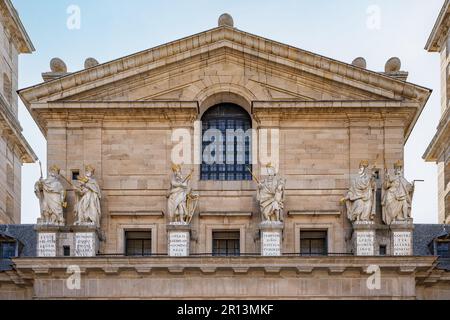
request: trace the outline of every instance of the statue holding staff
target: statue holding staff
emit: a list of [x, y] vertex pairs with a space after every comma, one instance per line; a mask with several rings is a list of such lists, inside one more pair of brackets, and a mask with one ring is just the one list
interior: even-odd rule
[[257, 196], [262, 216], [263, 222], [283, 222], [283, 215], [285, 196], [285, 190], [286, 180], [277, 176], [274, 166], [270, 163], [266, 165], [268, 175], [265, 179], [261, 181], [248, 169], [251, 173], [254, 179], [258, 185]]
[[38, 221], [38, 225], [47, 225], [64, 226], [65, 222], [63, 211], [67, 206], [66, 200], [66, 191], [59, 180], [60, 168], [54, 165], [49, 168], [48, 178], [44, 180], [41, 167], [41, 178], [35, 183], [35, 194], [39, 200], [41, 217]]

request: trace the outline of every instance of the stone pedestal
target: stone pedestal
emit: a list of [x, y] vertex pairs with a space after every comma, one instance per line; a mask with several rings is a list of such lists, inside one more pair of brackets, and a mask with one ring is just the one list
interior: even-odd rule
[[191, 230], [190, 225], [184, 224], [170, 224], [167, 226], [168, 244], [168, 255], [171, 257], [185, 257], [189, 256], [190, 252], [190, 236]]
[[97, 228], [94, 226], [77, 226], [73, 228], [74, 234], [74, 257], [95, 257], [99, 249], [99, 238]]
[[372, 221], [358, 221], [353, 223], [353, 227], [354, 231], [353, 236], [353, 242], [354, 254], [357, 256], [376, 256], [376, 236], [375, 223]]
[[36, 251], [37, 257], [57, 257], [57, 245], [59, 230], [59, 226], [37, 225], [35, 229], [37, 233], [37, 246]]
[[413, 256], [413, 233], [414, 227], [412, 221], [397, 221], [392, 223], [390, 227], [391, 231], [391, 244], [392, 250], [391, 254], [394, 256]]
[[273, 222], [268, 223], [264, 222], [260, 224], [261, 246], [261, 256], [282, 256], [282, 248], [283, 232], [284, 224], [280, 222], [277, 223]]

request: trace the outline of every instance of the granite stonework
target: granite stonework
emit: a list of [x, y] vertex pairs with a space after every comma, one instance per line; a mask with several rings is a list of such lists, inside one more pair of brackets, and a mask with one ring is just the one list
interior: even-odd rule
[[[102, 210], [100, 225], [102, 236], [96, 257], [78, 257], [76, 261], [83, 273], [81, 291], [69, 291], [65, 286], [65, 269], [75, 261], [70, 257], [32, 259], [20, 258], [14, 260], [17, 276], [25, 282], [17, 296], [33, 292], [34, 299], [75, 298], [115, 299], [120, 298], [229, 298], [267, 298], [314, 299], [321, 298], [406, 299], [425, 298], [437, 292], [425, 286], [439, 272], [430, 272], [437, 257], [379, 257], [379, 245], [391, 242], [389, 227], [381, 222], [377, 185], [384, 180], [384, 171], [403, 159], [404, 145], [432, 91], [400, 79], [396, 65], [380, 73], [318, 55], [241, 31], [230, 24], [231, 19], [222, 19], [219, 27], [151, 49], [61, 77], [54, 73], [52, 80], [20, 91], [20, 95], [48, 142], [48, 166], [57, 165], [63, 177], [70, 180], [75, 172], [83, 176], [87, 163], [95, 168], [95, 177], [101, 191], [100, 203]], [[269, 165], [264, 156], [253, 150], [256, 160], [251, 169], [256, 181], [211, 181], [202, 179], [200, 166], [195, 157], [183, 165], [184, 174], [190, 170], [193, 174], [174, 179], [173, 134], [176, 129], [191, 133], [193, 138], [185, 144], [195, 151], [200, 143], [199, 122], [208, 109], [222, 103], [233, 103], [247, 113], [259, 142], [272, 129], [279, 142], [277, 167]], [[356, 176], [363, 159], [365, 172], [371, 177], [370, 194], [378, 203], [367, 215], [375, 214], [375, 238], [367, 234], [373, 230], [357, 229], [352, 243], [353, 227], [340, 201], [350, 187]], [[90, 252], [89, 236], [70, 229], [77, 221], [77, 196], [73, 187], [67, 186], [67, 207], [63, 209], [66, 227], [59, 232], [75, 247], [77, 235], [79, 246]], [[127, 231], [151, 232], [152, 257], [125, 257]], [[327, 235], [320, 243], [326, 243], [329, 257], [301, 257], [301, 236], [305, 230]], [[240, 238], [233, 243], [241, 257], [212, 257], [215, 232], [231, 232]], [[383, 275], [382, 289], [373, 291], [367, 285], [367, 268], [370, 264], [380, 266]], [[11, 295], [11, 279], [0, 278], [0, 294]], [[283, 221], [281, 228], [264, 228], [262, 221]], [[189, 222], [189, 228], [167, 225], [173, 221]], [[439, 287], [449, 280], [441, 273], [438, 278]], [[360, 247], [361, 256], [355, 256], [353, 243]], [[191, 211], [179, 205], [188, 204], [187, 194]], [[363, 200], [351, 206], [355, 211]], [[387, 247], [390, 256], [393, 248]]]

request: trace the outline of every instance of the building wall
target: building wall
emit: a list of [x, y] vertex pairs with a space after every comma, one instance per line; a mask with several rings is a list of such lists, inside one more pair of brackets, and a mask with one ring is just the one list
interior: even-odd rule
[[[20, 224], [21, 200], [21, 169], [22, 163], [19, 153], [15, 148], [14, 142], [12, 144], [7, 136], [1, 135], [0, 138], [0, 224]], [[5, 113], [10, 113], [18, 122], [18, 96], [16, 92], [18, 89], [18, 51], [8, 31], [4, 26], [5, 21], [3, 15], [0, 20], [0, 93], [6, 102], [6, 106], [0, 103], [0, 108], [6, 108]]]
[[[438, 161], [438, 212], [439, 222], [443, 223], [447, 221], [448, 222], [450, 218], [450, 207], [449, 203], [450, 199], [450, 178], [449, 180], [450, 172], [450, 141], [447, 141], [447, 144], [442, 146], [442, 154]], [[446, 45], [443, 45], [440, 53], [441, 59], [441, 113], [443, 117], [448, 115], [448, 111], [450, 99], [450, 33], [447, 37]], [[445, 128], [441, 128], [441, 132], [445, 132]]]
[[[124, 230], [151, 229], [153, 237], [153, 253], [167, 253], [167, 223], [166, 196], [171, 177], [172, 130], [176, 127], [172, 122], [161, 118], [144, 119], [132, 114], [122, 117], [103, 115], [97, 120], [59, 120], [49, 124], [48, 135], [48, 164], [61, 166], [63, 176], [70, 178], [72, 170], [84, 174], [84, 165], [91, 164], [96, 168], [96, 176], [102, 189], [102, 228], [106, 236], [106, 241], [102, 243], [102, 253], [124, 254]], [[354, 119], [338, 112], [331, 117], [322, 114], [310, 115], [305, 120], [303, 114], [278, 121], [277, 127], [280, 131], [280, 175], [287, 178], [285, 212], [284, 253], [300, 252], [300, 229], [319, 229], [329, 231], [329, 253], [347, 253], [350, 249], [351, 227], [339, 201], [346, 192], [361, 160], [368, 159], [382, 171], [385, 162], [390, 168], [395, 161], [403, 158], [403, 140], [404, 130], [402, 121], [391, 120], [385, 122], [375, 113]], [[200, 194], [199, 211], [192, 223], [194, 235], [191, 245], [191, 253], [211, 253], [211, 231], [223, 229], [241, 231], [241, 253], [259, 253], [259, 226], [261, 219], [256, 199], [256, 185], [250, 181], [224, 182], [199, 180], [199, 165], [183, 167], [186, 174], [192, 166], [195, 170], [192, 188]], [[75, 221], [72, 213], [75, 200], [70, 186], [65, 183], [68, 190], [69, 206], [66, 211], [67, 224], [72, 225]], [[192, 120], [182, 120], [175, 125], [193, 130]], [[258, 129], [275, 128], [263, 119], [259, 124], [254, 123]], [[255, 172], [259, 175], [261, 166], [255, 165]], [[84, 118], [74, 114], [73, 119]]]

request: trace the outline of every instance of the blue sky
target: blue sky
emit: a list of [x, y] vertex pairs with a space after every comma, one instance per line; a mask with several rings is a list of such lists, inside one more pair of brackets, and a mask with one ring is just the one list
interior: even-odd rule
[[[402, 69], [410, 73], [408, 81], [433, 89], [433, 94], [406, 146], [405, 153], [406, 176], [410, 179], [426, 179], [425, 183], [418, 184], [414, 201], [413, 215], [417, 223], [437, 223], [437, 196], [436, 165], [424, 163], [421, 157], [434, 134], [440, 115], [440, 86], [439, 55], [425, 52], [424, 46], [444, 0], [371, 0], [291, 0], [287, 1], [247, 0], [179, 0], [175, 1], [137, 0], [121, 1], [99, 0], [42, 0], [38, 1], [22, 0], [12, 0], [36, 48], [35, 54], [20, 56], [19, 89], [42, 82], [41, 73], [49, 70], [49, 60], [54, 57], [61, 57], [66, 63], [70, 71], [82, 70], [85, 58], [93, 57], [102, 62], [107, 61], [215, 27], [220, 13], [228, 12], [233, 16], [236, 28], [346, 62], [351, 62], [355, 57], [362, 56], [366, 58], [370, 70], [383, 71], [385, 63], [392, 55], [402, 59]], [[39, 165], [25, 165], [23, 172], [22, 201], [22, 223], [34, 223], [39, 214], [38, 202], [33, 193], [34, 182], [39, 178]], [[46, 141], [21, 103], [19, 115], [26, 137], [45, 166], [46, 162]], [[68, 9], [72, 4], [80, 7], [81, 27], [73, 30], [67, 29]]]

